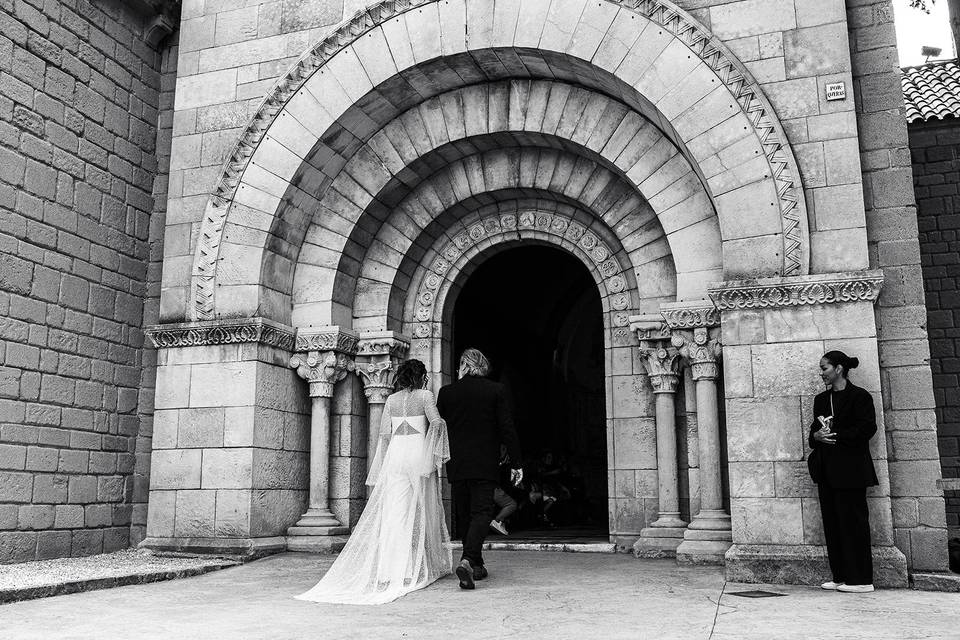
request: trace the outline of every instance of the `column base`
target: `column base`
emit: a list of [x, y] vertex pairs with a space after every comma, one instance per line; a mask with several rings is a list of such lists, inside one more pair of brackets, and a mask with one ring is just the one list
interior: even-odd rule
[[147, 537], [137, 546], [155, 551], [197, 554], [209, 554], [249, 560], [284, 551], [287, 547], [286, 539], [282, 536], [274, 536], [262, 538], [221, 538], [199, 537]]
[[708, 511], [702, 511], [696, 515], [688, 526], [688, 529], [694, 530], [711, 531], [731, 531], [732, 527], [731, 518], [727, 513], [721, 510], [712, 510]]
[[318, 509], [312, 508], [307, 510], [296, 524], [288, 528], [287, 537], [312, 537], [343, 536], [349, 534], [349, 528], [342, 525], [329, 509]]
[[671, 558], [676, 557], [676, 550], [683, 541], [685, 527], [651, 527], [642, 530], [639, 539], [633, 544], [633, 555], [638, 558]]
[[[725, 555], [726, 578], [729, 582], [783, 584], [816, 585], [831, 579], [825, 548], [821, 546], [801, 545], [754, 545], [734, 544]], [[878, 587], [903, 588], [908, 586], [906, 560], [902, 552], [895, 547], [875, 547], [872, 551], [874, 569], [874, 585]]]
[[732, 530], [730, 516], [722, 511], [701, 511], [692, 521], [684, 533], [684, 540], [676, 550], [678, 564], [697, 565], [723, 565], [725, 561], [725, 554], [732, 544]]

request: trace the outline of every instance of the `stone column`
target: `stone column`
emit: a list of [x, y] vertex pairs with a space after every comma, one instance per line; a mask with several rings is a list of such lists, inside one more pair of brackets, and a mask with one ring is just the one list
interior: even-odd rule
[[717, 380], [719, 373], [718, 363], [721, 351], [719, 340], [719, 314], [714, 307], [695, 308], [683, 307], [681, 312], [679, 305], [666, 305], [663, 314], [673, 332], [672, 342], [679, 350], [691, 372], [695, 386], [700, 474], [700, 510], [692, 519], [684, 535], [684, 542], [677, 548], [677, 558], [680, 563], [701, 564], [724, 564], [724, 555], [732, 543], [731, 517], [724, 511], [721, 466], [721, 450]]
[[341, 523], [329, 508], [331, 419], [330, 406], [336, 384], [344, 379], [355, 367], [351, 357], [356, 349], [357, 335], [333, 326], [317, 332], [298, 332], [296, 346], [298, 352], [291, 357], [290, 364], [304, 380], [308, 381], [312, 407], [311, 419], [309, 501], [307, 510], [296, 524], [287, 530], [287, 548], [294, 551], [335, 552], [343, 547], [349, 528]]
[[641, 532], [641, 536], [634, 545], [634, 555], [645, 557], [662, 557], [673, 556], [682, 541], [686, 524], [680, 517], [675, 408], [675, 398], [680, 379], [678, 372], [679, 351], [670, 344], [670, 336], [660, 316], [634, 316], [630, 327], [637, 333], [644, 362], [656, 400], [656, 442], [658, 474], [658, 518]]
[[363, 382], [365, 394], [368, 400], [367, 464], [368, 471], [376, 452], [383, 409], [387, 398], [392, 392], [395, 373], [398, 365], [408, 351], [410, 342], [409, 338], [391, 331], [361, 333], [357, 351], [356, 372]]

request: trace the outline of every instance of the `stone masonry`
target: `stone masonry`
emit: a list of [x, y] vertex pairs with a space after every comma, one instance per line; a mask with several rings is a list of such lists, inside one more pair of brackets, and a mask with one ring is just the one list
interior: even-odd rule
[[[0, 204], [15, 212], [2, 255], [5, 377], [0, 390], [0, 474], [0, 536], [9, 560], [48, 555], [127, 546], [256, 554], [289, 548], [335, 549], [364, 506], [369, 423], [398, 358], [424, 359], [436, 386], [450, 377], [452, 305], [472, 270], [489, 255], [513, 244], [551, 244], [581, 259], [597, 283], [603, 307], [610, 541], [635, 553], [726, 564], [728, 579], [813, 582], [826, 571], [816, 492], [804, 469], [818, 356], [835, 347], [862, 358], [854, 380], [875, 395], [882, 433], [870, 443], [881, 484], [869, 493], [879, 584], [905, 586], [907, 573], [945, 569], [946, 534], [919, 246], [890, 0], [394, 0], [366, 7], [363, 0], [183, 0], [178, 35], [160, 51], [137, 40], [134, 16], [108, 16], [86, 1], [0, 0], [6, 40], [0, 38], [0, 135], [0, 151], [14, 160], [0, 165]], [[75, 84], [65, 93], [22, 67], [31, 54], [48, 76], [62, 66]], [[62, 503], [38, 501], [37, 486], [48, 477], [66, 483]], [[60, 32], [82, 23], [88, 31], [75, 44], [56, 45]], [[55, 523], [61, 509], [82, 514], [75, 534]], [[56, 241], [37, 251], [33, 230], [50, 227]], [[24, 523], [52, 512], [54, 533]], [[826, 85], [842, 82], [848, 98], [826, 100]], [[120, 532], [77, 546], [89, 529]], [[52, 470], [38, 469], [46, 451], [57, 451]], [[91, 69], [99, 45], [106, 74]], [[53, 187], [37, 179], [53, 164]], [[62, 467], [79, 452], [84, 466]], [[66, 230], [58, 211], [77, 220]], [[73, 255], [74, 235], [87, 253]]]
[[134, 481], [134, 472], [144, 467], [137, 455], [142, 416], [152, 410], [151, 394], [141, 392], [144, 360], [142, 328], [147, 287], [154, 180], [158, 169], [157, 126], [161, 105], [161, 52], [145, 40], [152, 15], [133, 10], [134, 3], [79, 0], [3, 0], [0, 7], [0, 364], [0, 563], [102, 552], [129, 547], [131, 522], [145, 523], [144, 506], [134, 513], [134, 502], [145, 503], [145, 485]]
[[868, 243], [871, 267], [883, 269], [885, 280], [876, 311], [882, 389], [894, 531], [897, 544], [915, 570], [943, 570], [947, 534], [942, 493], [935, 483], [941, 474], [937, 447], [935, 405], [926, 334], [926, 318], [910, 155], [899, 70], [892, 4], [887, 0], [854, 0], [847, 3], [860, 150], [864, 187]]
[[[941, 466], [945, 478], [960, 478], [960, 334], [960, 206], [960, 128], [955, 121], [941, 122], [917, 122], [910, 126], [910, 145], [913, 158], [914, 186], [917, 200], [920, 246], [922, 255], [933, 378], [933, 388], [936, 401]], [[960, 496], [947, 494], [947, 523], [952, 531], [960, 530]]]

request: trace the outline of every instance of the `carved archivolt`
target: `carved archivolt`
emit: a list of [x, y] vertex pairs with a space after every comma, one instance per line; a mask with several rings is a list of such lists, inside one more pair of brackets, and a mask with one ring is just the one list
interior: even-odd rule
[[592, 260], [596, 276], [604, 285], [610, 298], [614, 327], [626, 327], [629, 323], [627, 310], [631, 305], [623, 268], [616, 258], [613, 250], [591, 230], [567, 215], [537, 211], [522, 211], [482, 218], [473, 222], [439, 249], [438, 254], [422, 278], [417, 292], [415, 316], [414, 338], [429, 338], [433, 331], [428, 323], [441, 320], [442, 310], [435, 306], [444, 282], [452, 282], [458, 270], [458, 260], [481, 242], [493, 243], [530, 234], [537, 234], [531, 237], [544, 237], [567, 241], [575, 245]]
[[[193, 270], [194, 311], [199, 320], [212, 318], [214, 313], [215, 274], [226, 215], [242, 176], [255, 150], [285, 105], [313, 74], [337, 54], [374, 28], [394, 17], [439, 1], [435, 0], [387, 0], [359, 11], [302, 56], [269, 92], [225, 161], [204, 215]], [[776, 182], [784, 241], [784, 276], [800, 275], [805, 267], [805, 249], [799, 202], [803, 195], [792, 169], [795, 163], [772, 108], [753, 79], [724, 44], [685, 12], [666, 0], [605, 0], [644, 17], [676, 36], [701, 60], [709, 67], [734, 96], [740, 109], [750, 122], [765, 151], [766, 158]]]
[[261, 318], [226, 320], [158, 325], [147, 328], [144, 333], [156, 348], [167, 348], [220, 345], [242, 343], [258, 343], [276, 347], [288, 351], [293, 350], [295, 340], [292, 328]]
[[768, 308], [864, 301], [874, 302], [878, 297], [883, 283], [883, 274], [879, 270], [847, 274], [829, 274], [821, 276], [809, 276], [791, 281], [765, 280], [731, 282], [709, 289], [709, 294], [719, 310], [730, 310], [756, 308]]

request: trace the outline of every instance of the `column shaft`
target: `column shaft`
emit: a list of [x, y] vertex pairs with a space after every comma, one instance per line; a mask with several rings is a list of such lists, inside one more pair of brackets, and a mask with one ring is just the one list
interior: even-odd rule
[[723, 507], [722, 497], [720, 436], [718, 403], [716, 381], [711, 378], [701, 378], [695, 382], [696, 388], [699, 452], [701, 498], [700, 507], [702, 511], [721, 511]]
[[685, 525], [680, 519], [678, 480], [678, 473], [674, 393], [656, 393], [656, 419], [659, 498], [658, 519], [650, 526], [657, 527], [681, 527]]
[[367, 466], [368, 472], [376, 454], [379, 440], [379, 434], [382, 417], [385, 406], [385, 402], [374, 402], [372, 399], [368, 404], [368, 431], [367, 454]]
[[329, 506], [330, 414], [330, 405], [331, 399], [327, 397], [312, 397], [311, 429], [309, 506], [311, 510], [317, 509], [328, 510]]

